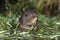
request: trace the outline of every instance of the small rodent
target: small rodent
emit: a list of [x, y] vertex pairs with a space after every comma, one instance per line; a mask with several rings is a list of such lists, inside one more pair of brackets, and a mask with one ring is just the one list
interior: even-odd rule
[[20, 24], [19, 23], [20, 29], [21, 31], [25, 31], [25, 32], [29, 31], [33, 29], [34, 30], [36, 30], [37, 26], [37, 22], [38, 18], [37, 19], [37, 14], [35, 13], [31, 10], [26, 10], [28, 11], [24, 12], [23, 16], [22, 14], [19, 20]]

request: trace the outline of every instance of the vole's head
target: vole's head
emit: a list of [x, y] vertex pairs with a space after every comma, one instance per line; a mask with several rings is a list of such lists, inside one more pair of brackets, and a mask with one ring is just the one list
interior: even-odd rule
[[26, 19], [26, 23], [30, 25], [35, 24], [37, 20], [37, 15], [33, 12], [29, 10], [25, 12], [24, 17]]

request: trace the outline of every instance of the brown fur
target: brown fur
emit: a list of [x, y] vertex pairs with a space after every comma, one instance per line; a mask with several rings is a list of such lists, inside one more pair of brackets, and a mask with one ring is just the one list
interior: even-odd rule
[[29, 31], [33, 29], [36, 30], [37, 26], [36, 27], [37, 21], [37, 15], [32, 11], [31, 10], [27, 10], [22, 16], [21, 14], [20, 23], [20, 30], [23, 31]]

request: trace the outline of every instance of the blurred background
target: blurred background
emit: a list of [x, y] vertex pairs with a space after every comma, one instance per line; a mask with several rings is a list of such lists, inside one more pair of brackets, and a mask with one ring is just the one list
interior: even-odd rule
[[[60, 40], [60, 0], [0, 0], [0, 40]], [[29, 8], [34, 11], [37, 15], [38, 17], [38, 22], [39, 20], [38, 25], [39, 29], [37, 33], [35, 34], [32, 33], [34, 32], [27, 33], [22, 32], [24, 33], [22, 33], [20, 32], [18, 24], [19, 24], [19, 19], [22, 13], [23, 14], [28, 8], [29, 10]]]

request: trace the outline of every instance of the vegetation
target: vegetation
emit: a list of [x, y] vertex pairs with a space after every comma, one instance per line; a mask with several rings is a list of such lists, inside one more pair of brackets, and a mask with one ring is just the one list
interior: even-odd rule
[[[55, 11], [56, 11], [56, 9], [55, 8], [53, 9], [51, 8], [51, 9], [49, 9], [48, 11], [46, 10], [48, 8], [44, 9], [45, 4], [44, 3], [45, 1], [44, 0], [39, 0], [38, 2], [37, 0], [19, 0], [17, 1], [17, 0], [5, 0], [5, 4], [3, 4], [4, 2], [3, 1], [0, 3], [1, 5], [0, 6], [4, 6], [2, 8], [0, 8], [1, 11], [0, 11], [0, 40], [60, 40], [60, 17], [59, 17], [59, 11], [60, 11], [60, 9], [57, 10], [58, 12], [56, 12], [57, 13], [57, 16], [55, 16]], [[29, 9], [29, 8], [32, 9], [35, 12], [37, 13], [37, 16], [38, 16], [38, 26], [39, 28], [38, 28], [39, 30], [36, 32], [36, 34], [33, 34], [33, 32], [31, 31], [30, 32], [20, 32], [20, 28], [19, 28], [19, 19], [22, 13], [23, 14], [23, 12], [25, 12], [27, 9]], [[48, 7], [48, 5], [50, 5], [49, 3], [48, 5], [46, 3], [47, 7]], [[52, 5], [54, 1], [52, 1]], [[54, 4], [57, 3], [56, 1]], [[53, 13], [50, 15], [50, 13]], [[40, 5], [38, 5], [39, 3]], [[48, 2], [48, 1], [46, 0]], [[59, 8], [59, 6], [58, 7]], [[46, 12], [44, 13], [44, 12]], [[46, 14], [46, 13], [48, 13]], [[58, 0], [59, 1], [59, 0]], [[2, 4], [3, 4], [3, 5]], [[54, 11], [53, 11], [54, 10]]]

